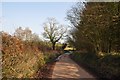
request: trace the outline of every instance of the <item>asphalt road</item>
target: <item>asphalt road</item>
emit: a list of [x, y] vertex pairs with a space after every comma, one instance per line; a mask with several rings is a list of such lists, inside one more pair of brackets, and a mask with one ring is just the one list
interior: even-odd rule
[[83, 80], [84, 78], [84, 80], [88, 79], [92, 79], [93, 80], [94, 79], [95, 80], [95, 77], [90, 74], [85, 70], [74, 62], [74, 61], [70, 59], [69, 54], [64, 54], [59, 57], [59, 61], [56, 62], [53, 72], [52, 79], [53, 79], [57, 80], [55, 79], [60, 80], [71, 80], [69, 79], [73, 80], [71, 79], [76, 80]]

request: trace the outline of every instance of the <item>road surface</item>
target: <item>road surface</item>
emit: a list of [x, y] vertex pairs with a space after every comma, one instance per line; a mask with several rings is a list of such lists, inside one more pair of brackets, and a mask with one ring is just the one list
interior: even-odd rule
[[81, 80], [92, 79], [93, 80], [94, 79], [95, 80], [95, 77], [90, 74], [81, 67], [74, 62], [74, 61], [70, 59], [69, 54], [63, 54], [60, 58], [59, 56], [59, 61], [56, 62], [53, 72], [52, 79], [55, 80], [53, 79], [57, 80], [55, 79], [60, 80], [71, 80], [69, 79], [74, 80]]

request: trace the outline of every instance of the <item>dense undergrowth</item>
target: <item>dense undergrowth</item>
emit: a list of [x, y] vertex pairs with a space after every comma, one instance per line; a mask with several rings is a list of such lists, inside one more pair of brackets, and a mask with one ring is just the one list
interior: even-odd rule
[[13, 78], [11, 77], [20, 78], [30, 78], [34, 77], [37, 71], [41, 68], [47, 63], [52, 61], [57, 55], [58, 57], [57, 51], [52, 51], [49, 46], [46, 45], [42, 42], [26, 41], [20, 40], [20, 39], [16, 37], [3, 32], [3, 33], [0, 34], [2, 37], [2, 45], [1, 49], [2, 55], [2, 76], [8, 78]]
[[120, 75], [120, 55], [110, 55], [112, 54], [102, 56], [98, 56], [92, 53], [88, 53], [76, 52], [77, 53], [73, 53], [71, 56], [72, 59], [80, 65], [81, 65], [89, 71], [96, 75], [99, 79], [100, 77], [100, 80], [108, 80], [106, 79], [110, 80], [108, 79], [112, 80], [116, 80], [120, 79], [119, 77]]

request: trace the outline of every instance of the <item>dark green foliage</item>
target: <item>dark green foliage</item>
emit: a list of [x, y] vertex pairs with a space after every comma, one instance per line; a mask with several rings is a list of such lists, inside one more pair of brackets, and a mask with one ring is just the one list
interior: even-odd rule
[[75, 53], [71, 55], [71, 58], [79, 64], [82, 64], [83, 66], [84, 67], [93, 73], [99, 78], [114, 79], [112, 80], [119, 79], [120, 73], [120, 66], [119, 68], [120, 64], [120, 56], [116, 55], [107, 55], [103, 57], [98, 57], [97, 55], [95, 56], [94, 54], [90, 53]]

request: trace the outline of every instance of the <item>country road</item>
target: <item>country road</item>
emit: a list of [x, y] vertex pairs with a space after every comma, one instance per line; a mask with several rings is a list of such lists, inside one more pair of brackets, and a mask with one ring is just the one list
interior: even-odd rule
[[52, 79], [55, 80], [53, 79], [57, 80], [55, 79], [60, 80], [69, 80], [67, 79], [72, 80], [72, 79], [75, 80], [80, 80], [83, 79], [81, 80], [85, 79], [84, 80], [87, 78], [94, 80], [93, 79], [95, 80], [95, 77], [90, 74], [82, 68], [77, 65], [74, 61], [70, 59], [69, 54], [63, 54], [58, 62], [56, 62], [53, 72]]

